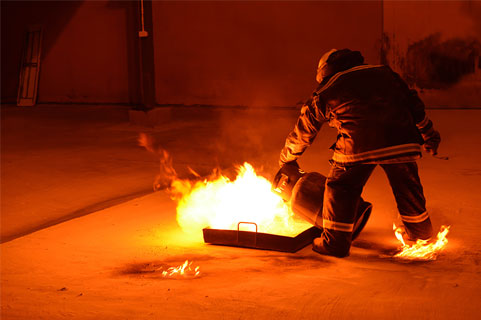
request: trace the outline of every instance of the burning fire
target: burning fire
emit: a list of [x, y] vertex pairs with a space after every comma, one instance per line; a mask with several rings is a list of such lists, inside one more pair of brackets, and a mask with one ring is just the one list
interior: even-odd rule
[[288, 236], [294, 236], [312, 226], [303, 220], [294, 219], [294, 214], [278, 194], [271, 191], [272, 185], [266, 178], [257, 175], [252, 165], [246, 163], [238, 168], [238, 176], [232, 181], [227, 177], [216, 172], [208, 179], [201, 180], [200, 176], [189, 168], [192, 174], [196, 177], [196, 181], [185, 179], [179, 179], [172, 165], [172, 160], [168, 152], [158, 146], [150, 135], [141, 132], [138, 139], [139, 145], [154, 153], [159, 154], [160, 164], [160, 172], [154, 183], [154, 190], [166, 187], [172, 198], [177, 201], [177, 221], [184, 232], [202, 240], [202, 229], [208, 227], [216, 229], [245, 230], [262, 232]]
[[[237, 229], [239, 222], [255, 223], [259, 232], [271, 233], [289, 236], [297, 235], [311, 226], [306, 222], [293, 219], [294, 215], [282, 198], [271, 191], [272, 185], [266, 178], [257, 175], [253, 167], [248, 163], [244, 163], [244, 165], [238, 168], [238, 174], [235, 180], [231, 181], [228, 177], [222, 175], [214, 179], [201, 181], [192, 184], [185, 180], [173, 180], [171, 187], [172, 191], [180, 196], [177, 207], [177, 220], [184, 232], [192, 234], [201, 232], [203, 228], [208, 227], [216, 229]], [[254, 224], [241, 224], [240, 228], [251, 227], [248, 231], [255, 231]]]
[[162, 276], [166, 278], [194, 278], [199, 276], [200, 274], [200, 266], [192, 267], [192, 262], [188, 262], [190, 261], [186, 260], [183, 265], [176, 267], [171, 267], [166, 270], [162, 272]]
[[430, 243], [426, 240], [417, 240], [417, 242], [409, 246], [405, 241], [403, 237], [405, 233], [401, 227], [397, 227], [393, 223], [393, 227], [396, 237], [402, 244], [401, 251], [394, 256], [395, 257], [411, 260], [435, 260], [440, 252], [447, 246], [448, 240], [446, 237], [449, 231], [450, 226], [441, 226], [439, 233], [437, 234], [437, 238], [435, 242]]

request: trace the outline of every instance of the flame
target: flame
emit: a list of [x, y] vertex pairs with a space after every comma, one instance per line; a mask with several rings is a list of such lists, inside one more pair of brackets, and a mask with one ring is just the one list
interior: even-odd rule
[[256, 223], [258, 232], [270, 233], [288, 236], [295, 236], [311, 226], [307, 222], [295, 220], [292, 212], [280, 196], [271, 191], [272, 185], [266, 178], [257, 175], [253, 167], [248, 162], [243, 165], [239, 167], [237, 178], [233, 182], [227, 177], [222, 175], [193, 184], [186, 180], [175, 179], [171, 185], [171, 192], [178, 198], [177, 213], [177, 221], [185, 233], [201, 235], [202, 229], [208, 227], [216, 229], [235, 229], [249, 227], [249, 231], [256, 231], [253, 224], [239, 224], [239, 222]]
[[402, 227], [397, 227], [393, 223], [393, 227], [395, 234], [396, 238], [402, 243], [401, 251], [394, 256], [394, 257], [406, 259], [411, 260], [435, 260], [437, 256], [446, 246], [448, 242], [447, 235], [451, 226], [441, 226], [440, 230], [438, 234], [435, 242], [430, 242], [427, 240], [422, 240], [418, 239], [415, 243], [411, 245], [407, 244], [404, 238], [405, 232]]
[[200, 276], [200, 266], [192, 267], [192, 262], [188, 262], [190, 261], [186, 260], [183, 265], [176, 267], [171, 267], [166, 270], [162, 272], [162, 276], [166, 278], [194, 278]]
[[402, 243], [402, 247], [406, 246], [406, 244], [404, 240], [403, 235], [405, 234], [405, 230], [401, 227], [396, 227], [396, 226], [393, 222], [393, 228], [396, 238]]
[[272, 191], [272, 184], [265, 178], [257, 175], [251, 164], [245, 163], [238, 168], [238, 175], [234, 181], [216, 171], [207, 179], [201, 180], [200, 175], [190, 168], [188, 168], [195, 180], [179, 179], [175, 170], [172, 165], [172, 159], [167, 151], [155, 143], [152, 136], [140, 132], [138, 139], [138, 144], [147, 150], [158, 155], [160, 162], [160, 171], [154, 182], [154, 190], [158, 190], [166, 187], [172, 199], [177, 200], [177, 221], [184, 232], [202, 241], [202, 229], [207, 227], [218, 229], [245, 230], [247, 226], [250, 231], [254, 231], [289, 236], [295, 236], [312, 226], [303, 220], [294, 219], [294, 214], [280, 196]]
[[145, 148], [146, 150], [150, 152], [158, 155], [160, 164], [160, 170], [154, 181], [153, 186], [154, 191], [157, 191], [167, 187], [170, 185], [171, 181], [177, 178], [177, 173], [173, 167], [172, 163], [172, 159], [169, 153], [163, 148], [156, 144], [152, 136], [148, 134], [141, 132], [138, 136], [137, 141], [138, 145]]

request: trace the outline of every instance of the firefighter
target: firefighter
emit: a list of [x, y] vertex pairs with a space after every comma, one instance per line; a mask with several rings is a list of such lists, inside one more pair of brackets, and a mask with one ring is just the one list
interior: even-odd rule
[[332, 145], [333, 156], [330, 162], [332, 166], [326, 181], [322, 214], [323, 231], [321, 236], [313, 241], [313, 250], [322, 254], [343, 257], [349, 255], [353, 231], [363, 188], [375, 167], [379, 164], [386, 174], [392, 189], [400, 216], [410, 240], [423, 239], [430, 239], [432, 235], [432, 227], [429, 215], [425, 206], [425, 200], [416, 162], [421, 156], [421, 145], [428, 154], [436, 155], [440, 140], [440, 135], [433, 127], [433, 123], [426, 115], [424, 105], [415, 90], [411, 90], [398, 74], [392, 71], [388, 66], [364, 64], [364, 59], [360, 52], [347, 49], [337, 50], [333, 49], [322, 56], [319, 62], [316, 79], [320, 84], [302, 108], [301, 113], [293, 130], [288, 136], [280, 155], [280, 166], [296, 164], [297, 160], [314, 140], [324, 122], [338, 130], [337, 141]]

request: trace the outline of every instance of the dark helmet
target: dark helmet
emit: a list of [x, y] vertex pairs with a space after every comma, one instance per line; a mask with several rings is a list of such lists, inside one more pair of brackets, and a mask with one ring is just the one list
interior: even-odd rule
[[325, 53], [321, 58], [318, 65], [316, 80], [320, 83], [324, 80], [337, 73], [351, 68], [360, 65], [364, 64], [364, 58], [359, 51], [352, 51], [349, 49], [335, 50], [337, 49], [332, 49]]

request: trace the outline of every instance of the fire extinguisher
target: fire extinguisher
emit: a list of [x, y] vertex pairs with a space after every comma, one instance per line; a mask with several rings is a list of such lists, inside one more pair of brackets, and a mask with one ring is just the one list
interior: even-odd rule
[[[298, 166], [297, 162], [292, 162], [284, 165], [277, 173], [273, 182], [273, 191], [281, 196], [283, 200], [289, 203], [292, 210], [295, 214], [317, 227], [322, 229], [323, 225], [323, 220], [322, 215], [324, 194], [326, 179], [325, 175], [315, 172], [305, 172]], [[353, 230], [352, 239], [357, 237], [366, 224], [372, 210], [372, 204], [365, 201], [361, 198], [355, 218], [355, 222]]]

